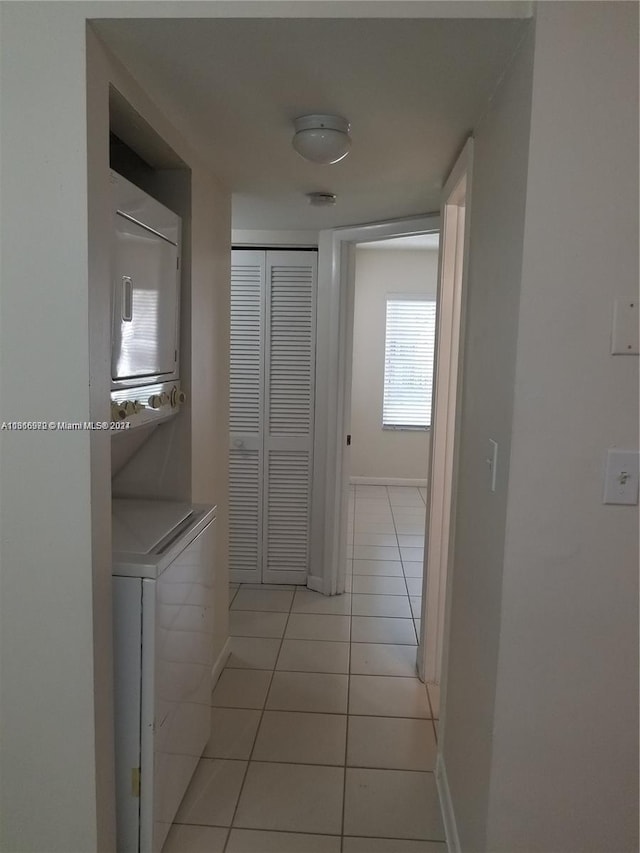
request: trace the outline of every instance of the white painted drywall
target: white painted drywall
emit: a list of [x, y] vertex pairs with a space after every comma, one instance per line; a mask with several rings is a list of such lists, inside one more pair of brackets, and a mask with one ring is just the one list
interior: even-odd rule
[[426, 431], [398, 431], [382, 429], [386, 306], [386, 297], [394, 294], [407, 295], [417, 294], [435, 299], [437, 290], [438, 251], [382, 249], [375, 251], [357, 248], [356, 253], [351, 412], [352, 445], [351, 450], [351, 476], [359, 478], [425, 480], [427, 475], [430, 433]]
[[257, 246], [261, 247], [280, 246], [293, 246], [318, 247], [319, 231], [299, 230], [268, 230], [242, 229], [232, 228], [232, 246], [245, 247]]
[[[527, 39], [477, 129], [471, 219], [471, 249], [457, 521], [451, 591], [441, 747], [462, 851], [595, 853], [638, 850], [638, 508], [602, 505], [603, 460], [607, 446], [638, 447], [638, 358], [609, 355], [613, 299], [638, 296], [638, 12], [635, 3], [559, 3], [538, 5], [535, 40]], [[485, 461], [489, 437], [499, 443], [497, 491], [491, 495]]]
[[[0, 421], [95, 421], [108, 419], [109, 362], [108, 187], [108, 84], [112, 80], [190, 165], [199, 187], [193, 202], [194, 326], [191, 339], [199, 357], [213, 361], [198, 365], [205, 391], [193, 401], [194, 430], [190, 453], [198, 460], [191, 479], [193, 497], [221, 505], [218, 535], [219, 586], [226, 585], [226, 423], [226, 349], [230, 200], [182, 137], [123, 70], [112, 65], [86, 29], [87, 6], [80, 4], [2, 4], [0, 11], [0, 73], [2, 89], [0, 343]], [[110, 586], [110, 498], [108, 433], [46, 431], [0, 432], [1, 703], [2, 749], [0, 847], [3, 851], [68, 851], [114, 850]], [[218, 603], [220, 632], [226, 634], [226, 596]], [[201, 422], [215, 413], [210, 432]]]
[[[470, 217], [470, 253], [468, 274], [460, 439], [453, 566], [449, 576], [449, 616], [443, 666], [443, 714], [441, 747], [463, 851], [485, 851], [485, 827], [487, 814], [496, 673], [500, 626], [501, 585], [515, 363], [529, 128], [533, 41], [529, 33], [475, 131], [474, 156]], [[500, 448], [496, 493], [490, 493], [490, 473], [486, 464], [489, 437], [497, 441]]]
[[218, 506], [216, 540], [216, 570], [214, 578], [214, 660], [222, 653], [228, 637], [228, 532], [229, 361], [231, 230], [230, 198], [220, 187], [210, 173], [203, 169], [197, 172], [192, 187], [192, 248], [191, 384], [192, 388], [191, 412], [192, 416], [191, 497], [194, 502], [212, 503]]
[[638, 357], [609, 355], [613, 298], [638, 298], [638, 5], [633, 3], [540, 3], [537, 14], [532, 113], [502, 603], [502, 617], [493, 740], [493, 759], [486, 849], [511, 853], [634, 851], [638, 849], [638, 507], [602, 505], [604, 451], [608, 447], [638, 448]]
[[[98, 847], [96, 807], [97, 777], [104, 771], [96, 754], [92, 563], [101, 574], [108, 558], [92, 554], [93, 500], [91, 484], [92, 438], [89, 432], [0, 432], [1, 707], [2, 771], [0, 775], [2, 850], [94, 851]], [[30, 4], [3, 4], [0, 11], [1, 159], [0, 421], [90, 421], [93, 415], [89, 379], [89, 316], [84, 22], [66, 6], [51, 13]]]

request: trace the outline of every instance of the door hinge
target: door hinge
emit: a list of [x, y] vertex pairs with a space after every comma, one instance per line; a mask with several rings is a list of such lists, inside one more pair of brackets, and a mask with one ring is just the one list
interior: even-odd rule
[[139, 798], [141, 793], [141, 768], [137, 767], [132, 768], [131, 775], [131, 792], [133, 797]]
[[351, 441], [352, 437], [351, 434], [347, 434], [346, 439], [346, 445], [349, 446], [351, 445]]
[[177, 363], [177, 358], [178, 352], [177, 354], [177, 350], [178, 349], [174, 350], [174, 363]]
[[178, 271], [180, 268], [180, 261], [179, 256], [176, 260], [176, 267]]

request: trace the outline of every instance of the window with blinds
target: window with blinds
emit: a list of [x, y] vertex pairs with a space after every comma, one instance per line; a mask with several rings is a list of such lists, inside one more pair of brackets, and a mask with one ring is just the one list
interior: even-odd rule
[[383, 428], [398, 429], [426, 429], [431, 423], [436, 307], [435, 300], [395, 296], [387, 297], [386, 308], [385, 360], [384, 373]]

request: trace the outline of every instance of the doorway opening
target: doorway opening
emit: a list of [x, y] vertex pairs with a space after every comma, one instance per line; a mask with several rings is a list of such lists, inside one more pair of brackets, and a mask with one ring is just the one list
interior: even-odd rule
[[[462, 386], [462, 354], [467, 258], [469, 249], [469, 215], [473, 141], [469, 138], [443, 189], [442, 222], [444, 227], [439, 254], [433, 400], [433, 418], [426, 497], [426, 523], [422, 596], [418, 637], [417, 670], [423, 680], [438, 685], [445, 667], [443, 663], [447, 592], [454, 529], [459, 413], [457, 404]], [[321, 235], [320, 255], [332, 261], [325, 266], [329, 271], [325, 289], [327, 326], [322, 332], [333, 342], [329, 347], [328, 384], [325, 401], [328, 431], [319, 437], [324, 442], [321, 457], [335, 462], [314, 478], [315, 498], [324, 497], [323, 531], [324, 541], [316, 551], [323, 563], [319, 571], [311, 572], [308, 585], [327, 594], [339, 593], [345, 590], [348, 548], [351, 459], [351, 400], [355, 289], [356, 247], [358, 243], [419, 234], [434, 234], [440, 231], [441, 218], [434, 215], [409, 220], [335, 230]]]
[[347, 537], [346, 589], [351, 587], [356, 609], [392, 620], [387, 624], [401, 639], [416, 642], [419, 635], [425, 534], [426, 493], [431, 421], [431, 405], [435, 332], [439, 234], [433, 233], [355, 244], [355, 258], [350, 436], [352, 440], [348, 448], [350, 492]]
[[321, 232], [319, 242], [318, 337], [319, 349], [323, 354], [316, 385], [317, 410], [323, 413], [322, 424], [317, 425], [314, 444], [313, 504], [315, 508], [312, 535], [313, 546], [308, 586], [330, 596], [345, 591], [349, 494], [350, 490], [351, 410], [356, 255], [358, 244], [438, 233], [439, 217], [433, 214], [405, 219], [337, 229]]

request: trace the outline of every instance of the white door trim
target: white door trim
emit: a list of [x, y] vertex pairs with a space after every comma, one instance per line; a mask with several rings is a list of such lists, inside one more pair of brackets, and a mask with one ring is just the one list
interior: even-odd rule
[[354, 286], [354, 245], [358, 243], [438, 231], [441, 219], [437, 213], [408, 218], [322, 231], [319, 238], [316, 387], [316, 427], [314, 445], [312, 552], [308, 586], [326, 594], [336, 594], [344, 591], [345, 578], [348, 471], [345, 466], [344, 453], [350, 417], [351, 374]]
[[459, 435], [460, 398], [462, 382], [464, 323], [469, 246], [469, 216], [470, 212], [473, 154], [473, 140], [469, 137], [445, 184], [442, 196], [442, 217], [437, 304], [438, 310], [434, 372], [434, 399], [431, 449], [427, 493], [427, 525], [421, 618], [421, 633], [417, 661], [418, 674], [426, 682], [440, 684], [441, 677], [447, 583], [453, 552]]

